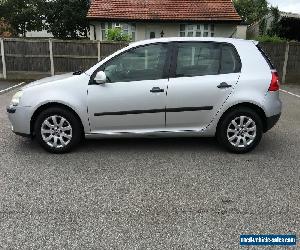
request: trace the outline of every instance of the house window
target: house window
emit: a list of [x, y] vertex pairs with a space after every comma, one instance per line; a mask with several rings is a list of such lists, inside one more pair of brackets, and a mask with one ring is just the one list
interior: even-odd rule
[[102, 40], [106, 40], [106, 35], [109, 29], [116, 28], [120, 28], [124, 34], [128, 34], [132, 39], [134, 42], [136, 38], [136, 24], [134, 23], [124, 23], [114, 22], [116, 23], [110, 22], [104, 22], [106, 23], [101, 23], [101, 38]]
[[180, 24], [180, 37], [214, 37], [215, 29], [214, 24]]

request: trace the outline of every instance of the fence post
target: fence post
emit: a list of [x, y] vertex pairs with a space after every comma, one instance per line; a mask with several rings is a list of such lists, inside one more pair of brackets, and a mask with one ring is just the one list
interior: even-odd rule
[[287, 67], [289, 55], [289, 42], [286, 43], [285, 55], [282, 74], [282, 83], [285, 83], [286, 79]]
[[101, 59], [101, 45], [99, 40], [97, 45], [98, 51], [98, 63]]
[[53, 39], [49, 38], [49, 46], [50, 62], [51, 72], [51, 76], [54, 76], [55, 72], [54, 66], [53, 51], [52, 40]]
[[3, 74], [3, 78], [5, 79], [7, 78], [6, 65], [4, 47], [4, 40], [2, 39], [0, 40], [1, 48], [1, 56], [2, 60]]

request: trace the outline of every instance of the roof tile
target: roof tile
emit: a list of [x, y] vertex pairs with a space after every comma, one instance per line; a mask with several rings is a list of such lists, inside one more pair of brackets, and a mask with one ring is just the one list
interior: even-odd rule
[[107, 19], [130, 20], [151, 20], [174, 21], [240, 21], [241, 19], [235, 9], [231, 0], [93, 0], [87, 15], [88, 18], [93, 19]]

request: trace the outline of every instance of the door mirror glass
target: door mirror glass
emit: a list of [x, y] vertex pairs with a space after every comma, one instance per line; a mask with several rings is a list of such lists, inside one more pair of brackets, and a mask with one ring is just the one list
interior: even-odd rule
[[97, 84], [104, 84], [106, 82], [107, 78], [105, 72], [101, 71], [97, 72], [97, 73], [94, 79]]

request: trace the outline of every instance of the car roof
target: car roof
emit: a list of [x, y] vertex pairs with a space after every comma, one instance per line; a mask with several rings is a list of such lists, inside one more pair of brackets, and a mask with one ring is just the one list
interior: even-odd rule
[[247, 40], [230, 38], [214, 37], [171, 37], [167, 38], [160, 38], [145, 40], [140, 41], [131, 43], [129, 46], [129, 47], [133, 47], [145, 45], [155, 43], [159, 43], [178, 42], [186, 42], [190, 41], [199, 42], [199, 41], [206, 42], [220, 42], [229, 43], [237, 45], [243, 43], [252, 43], [256, 44], [258, 42], [251, 40]]

